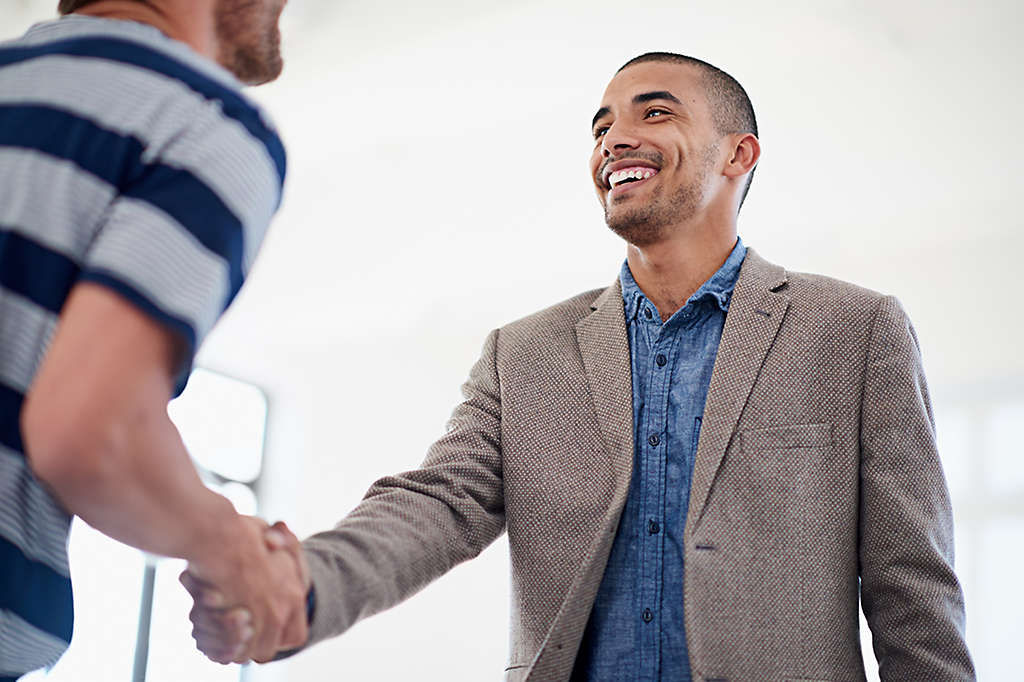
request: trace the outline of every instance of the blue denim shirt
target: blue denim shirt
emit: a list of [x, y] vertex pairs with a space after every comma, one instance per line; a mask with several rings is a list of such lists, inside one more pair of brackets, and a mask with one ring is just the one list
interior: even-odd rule
[[657, 309], [641, 291], [625, 263], [620, 274], [631, 353], [635, 440], [633, 477], [605, 573], [578, 653], [572, 680], [691, 681], [683, 615], [684, 531], [693, 466], [705, 401], [729, 303], [747, 249], [739, 239], [723, 266], [663, 325]]

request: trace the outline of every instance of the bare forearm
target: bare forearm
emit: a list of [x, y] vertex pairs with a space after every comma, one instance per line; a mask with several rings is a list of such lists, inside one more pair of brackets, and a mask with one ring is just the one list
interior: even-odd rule
[[229, 501], [204, 486], [194, 468], [174, 426], [162, 411], [147, 414], [140, 410], [121, 423], [103, 427], [104, 436], [81, 444], [82, 451], [53, 456], [62, 462], [43, 470], [42, 476], [68, 511], [79, 516], [98, 530], [122, 542], [153, 553], [201, 561], [224, 546], [226, 537], [233, 535], [239, 519]]

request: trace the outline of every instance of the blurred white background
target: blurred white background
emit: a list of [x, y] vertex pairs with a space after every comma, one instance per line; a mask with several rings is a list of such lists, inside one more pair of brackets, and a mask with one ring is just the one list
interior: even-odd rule
[[[605, 228], [588, 180], [589, 123], [609, 77], [628, 58], [649, 50], [673, 50], [706, 59], [734, 75], [748, 89], [758, 115], [764, 155], [740, 219], [740, 235], [765, 256], [792, 269], [821, 272], [899, 296], [916, 324], [936, 403], [939, 432], [958, 523], [958, 563], [968, 600], [968, 635], [982, 680], [1015, 679], [1024, 595], [1018, 568], [1024, 560], [1024, 461], [1018, 433], [1024, 425], [1024, 367], [1020, 256], [1024, 241], [1018, 199], [1024, 144], [1017, 130], [1024, 117], [1024, 49], [1016, 33], [1024, 23], [1024, 6], [1012, 1], [820, 0], [727, 3], [492, 0], [364, 3], [292, 0], [283, 17], [286, 74], [276, 83], [251, 92], [274, 115], [290, 152], [286, 200], [242, 295], [202, 349], [199, 364], [259, 385], [269, 397], [262, 510], [269, 519], [284, 518], [301, 536], [328, 526], [354, 506], [374, 478], [416, 466], [459, 397], [458, 390], [489, 329], [587, 289], [612, 283], [623, 257], [622, 243]], [[460, 567], [411, 601], [293, 659], [245, 672], [249, 680], [411, 679], [500, 680], [507, 648], [508, 587], [504, 541]], [[0, 39], [54, 15], [55, 0], [3, 0]]]

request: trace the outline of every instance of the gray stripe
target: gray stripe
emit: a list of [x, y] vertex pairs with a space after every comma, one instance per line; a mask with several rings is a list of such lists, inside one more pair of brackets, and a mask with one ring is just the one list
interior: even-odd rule
[[122, 198], [116, 202], [110, 217], [89, 253], [84, 267], [110, 271], [138, 289], [140, 293], [164, 311], [190, 321], [196, 329], [198, 341], [206, 335], [222, 311], [229, 289], [227, 262], [207, 250], [188, 232], [161, 211], [142, 201]]
[[48, 347], [56, 326], [57, 316], [14, 293], [0, 288], [0, 380], [24, 394], [26, 393]]
[[82, 171], [76, 165], [34, 151], [0, 147], [0, 190], [4, 199], [0, 204], [0, 225], [30, 238], [76, 262], [80, 262], [114, 195], [114, 188]]
[[96, 59], [55, 55], [0, 68], [0, 103], [45, 105], [73, 112], [117, 133], [137, 137], [145, 146], [144, 160], [149, 163], [156, 159], [169, 166], [188, 170], [214, 191], [246, 228], [244, 271], [248, 269], [278, 202], [279, 186], [276, 169], [265, 146], [257, 140], [238, 122], [225, 116], [219, 106], [210, 103], [176, 79], [125, 64]]
[[0, 676], [16, 677], [45, 666], [53, 666], [69, 645], [62, 640], [36, 628], [13, 613], [0, 609]]
[[77, 14], [33, 25], [27, 33], [8, 44], [37, 45], [49, 42], [75, 38], [112, 38], [132, 41], [170, 56], [227, 87], [239, 89], [243, 86], [232, 74], [215, 62], [199, 54], [186, 44], [169, 38], [155, 27], [137, 22], [94, 17]]
[[69, 576], [67, 546], [70, 518], [41, 486], [29, 470], [25, 458], [20, 454], [0, 445], [0, 534], [19, 548], [28, 558], [43, 563], [62, 575]]

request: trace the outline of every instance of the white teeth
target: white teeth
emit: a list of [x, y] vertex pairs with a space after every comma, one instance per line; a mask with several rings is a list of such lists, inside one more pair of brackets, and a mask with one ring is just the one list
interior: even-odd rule
[[632, 169], [616, 171], [608, 175], [607, 183], [611, 186], [615, 186], [627, 180], [644, 180], [649, 178], [657, 173], [656, 169], [640, 168], [632, 168]]

